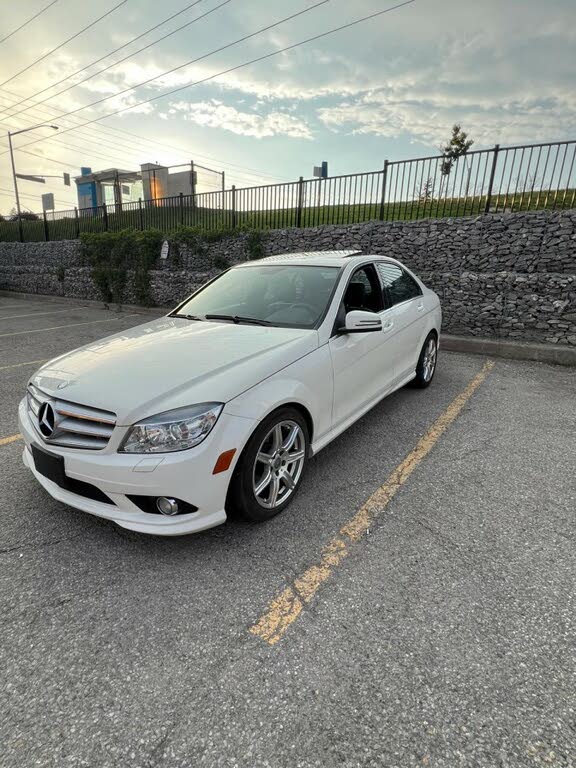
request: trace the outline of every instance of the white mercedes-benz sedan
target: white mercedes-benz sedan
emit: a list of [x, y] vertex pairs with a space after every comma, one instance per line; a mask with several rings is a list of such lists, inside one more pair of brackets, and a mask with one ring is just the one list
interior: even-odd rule
[[303, 482], [307, 461], [383, 398], [409, 382], [425, 389], [435, 373], [442, 313], [438, 296], [408, 269], [395, 259], [345, 250], [276, 256], [232, 267], [202, 287], [167, 316], [111, 336], [54, 359], [33, 375], [19, 407], [19, 425], [25, 441], [23, 460], [39, 483], [57, 500], [135, 531], [172, 536], [199, 531], [223, 523], [232, 510], [252, 521], [265, 521], [286, 508]]

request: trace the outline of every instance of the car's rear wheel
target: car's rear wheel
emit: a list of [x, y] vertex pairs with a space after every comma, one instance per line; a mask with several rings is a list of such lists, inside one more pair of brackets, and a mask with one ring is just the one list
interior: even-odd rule
[[414, 386], [421, 388], [425, 388], [429, 386], [434, 376], [436, 368], [438, 347], [437, 346], [437, 338], [435, 333], [431, 332], [427, 337], [422, 348], [416, 369], [416, 376], [413, 382]]
[[228, 495], [228, 504], [245, 519], [255, 522], [260, 522], [271, 518], [285, 509], [293, 499], [302, 481], [308, 453], [309, 441], [308, 429], [304, 418], [296, 408], [281, 408], [263, 421], [256, 430], [248, 442], [235, 471]]

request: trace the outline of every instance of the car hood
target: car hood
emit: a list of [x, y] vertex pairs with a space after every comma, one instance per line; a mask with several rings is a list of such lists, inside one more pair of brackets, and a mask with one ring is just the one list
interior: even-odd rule
[[226, 402], [318, 347], [318, 336], [315, 330], [270, 327], [222, 322], [196, 321], [173, 317], [165, 317], [97, 341], [50, 361], [32, 376], [32, 384], [58, 399], [115, 412], [118, 425], [129, 425], [142, 418], [175, 408], [203, 402]]

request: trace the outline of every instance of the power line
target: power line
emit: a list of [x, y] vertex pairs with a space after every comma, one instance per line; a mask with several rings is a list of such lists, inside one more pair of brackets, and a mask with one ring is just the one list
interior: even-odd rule
[[[99, 157], [107, 162], [112, 162], [110, 157], [115, 154], [122, 158], [116, 162], [125, 163], [127, 160], [126, 156], [127, 152], [122, 147], [115, 149], [111, 143], [103, 144], [99, 142], [95, 142], [92, 138], [91, 141], [99, 146], [105, 146], [107, 151], [105, 154], [100, 151], [91, 149], [89, 151], [91, 155]], [[75, 152], [86, 153], [86, 148], [82, 146], [67, 143], [57, 140], [55, 143], [57, 149], [63, 147]], [[34, 153], [30, 153], [29, 151], [19, 147], [15, 147], [16, 150], [29, 153], [27, 154], [34, 154], [38, 157], [45, 157]], [[4, 120], [4, 124], [10, 128], [15, 127], [10, 125]], [[32, 124], [36, 121], [34, 119], [30, 120], [26, 121]], [[130, 153], [136, 157], [134, 149]], [[83, 136], [79, 132], [78, 137]]]
[[[194, 0], [196, 1], [186, 6], [181, 10], [174, 14], [164, 19], [154, 26], [146, 30], [126, 43], [114, 49], [98, 59], [91, 62], [82, 68], [51, 84], [39, 91], [29, 95], [11, 106], [16, 107], [25, 102], [33, 98], [81, 73], [87, 69], [135, 42], [161, 26], [165, 24], [185, 12], [192, 7], [204, 0]], [[41, 101], [36, 103], [27, 108], [29, 108], [45, 102]]]
[[23, 23], [17, 28], [4, 37], [0, 39], [0, 44], [7, 40], [33, 21], [45, 12], [59, 0], [53, 0], [49, 4], [35, 14]]
[[[188, 148], [170, 144], [146, 137], [140, 134], [110, 126], [97, 125], [90, 131], [95, 129], [114, 136], [115, 143], [122, 142], [129, 147], [129, 151], [133, 152], [134, 142], [129, 140], [131, 139], [137, 139], [141, 142], [146, 142], [152, 145], [156, 149], [159, 147], [184, 153], [186, 156], [190, 153]], [[264, 179], [268, 178], [275, 181], [282, 180], [291, 181], [287, 177], [271, 174], [260, 169], [245, 166], [240, 164], [228, 162], [212, 155], [207, 155], [195, 152], [194, 157], [217, 162], [233, 176], [246, 178], [252, 176], [252, 179], [247, 179], [253, 184], [253, 178]], [[103, 144], [84, 132], [78, 131], [78, 137], [86, 137], [89, 142], [101, 146], [110, 147], [110, 142]], [[45, 108], [39, 108], [38, 112], [44, 116], [52, 113]], [[56, 136], [47, 139], [63, 146], [68, 146], [59, 141]], [[121, 134], [131, 138], [127, 139], [117, 138], [115, 134]], [[6, 89], [4, 89], [6, 93], [12, 96], [19, 96], [13, 92]], [[239, 173], [231, 169], [237, 168], [248, 173]], [[34, 121], [27, 117], [22, 119], [26, 119], [30, 123]], [[1, 120], [5, 123], [10, 116]], [[24, 146], [35, 143], [37, 142], [30, 142]], [[120, 151], [127, 151], [120, 147], [119, 147]], [[81, 127], [80, 123], [77, 127]]]
[[[413, 3], [416, 0], [407, 0], [396, 5], [360, 18], [348, 23], [313, 36], [242, 63], [196, 81], [160, 94], [132, 105], [114, 111], [80, 124], [78, 127], [83, 127], [140, 106], [212, 80], [223, 75], [236, 71], [252, 64], [260, 62], [319, 39], [323, 38]], [[301, 15], [330, 0], [321, 0], [321, 2], [309, 8], [259, 31], [242, 39], [246, 39], [278, 25], [297, 15]], [[184, 64], [136, 86], [135, 88], [179, 69], [187, 65]], [[94, 105], [89, 104], [84, 107], [62, 115], [63, 117]], [[76, 126], [61, 131], [61, 134], [76, 130]], [[234, 42], [217, 50], [233, 46]], [[107, 99], [100, 99], [96, 104]], [[200, 58], [205, 58], [212, 53]]]
[[[34, 106], [45, 103], [70, 90], [80, 86], [89, 80], [126, 61], [136, 56], [142, 52], [156, 45], [166, 39], [206, 17], [230, 2], [232, 0], [223, 0], [223, 2], [192, 20], [159, 38], [158, 39], [97, 71], [76, 83], [74, 83], [40, 101], [23, 108], [17, 112], [11, 113], [9, 117], [14, 117], [30, 109]], [[191, 5], [196, 5], [204, 0], [197, 0]], [[88, 68], [98, 62], [92, 62], [92, 64], [87, 65], [84, 69]], [[107, 54], [107, 56], [102, 57], [96, 61], [100, 61], [112, 54]], [[42, 90], [44, 91], [55, 86], [54, 84]], [[70, 75], [64, 79], [65, 81], [74, 75]], [[128, 43], [119, 47], [125, 48]]]
[[0, 87], [6, 84], [21, 75], [52, 54], [97, 24], [127, 2], [129, 0], [122, 0], [118, 4], [76, 33], [65, 40], [57, 46], [41, 56], [23, 69], [13, 75], [6, 80], [0, 83]]
[[[100, 157], [107, 163], [113, 162], [113, 154], [122, 158], [115, 162], [126, 163], [126, 154], [124, 148], [120, 147], [107, 154], [93, 150], [89, 151], [90, 156]], [[54, 163], [64, 168], [70, 168], [78, 164], [67, 162], [25, 149], [15, 148], [19, 151], [30, 156]], [[239, 179], [242, 183], [253, 186], [255, 183], [255, 178], [261, 180], [262, 177], [248, 176], [240, 172], [225, 167], [224, 169], [230, 178]], [[85, 148], [74, 145], [61, 142], [57, 140], [55, 149], [72, 152], [85, 152]], [[104, 144], [90, 139], [92, 143], [110, 148], [110, 143]], [[190, 161], [184, 161], [182, 165], [189, 165]]]
[[[61, 160], [24, 149], [20, 150], [24, 154], [52, 163], [62, 168], [68, 169], [72, 169], [75, 163], [65, 162]], [[254, 186], [255, 183], [253, 178], [248, 178], [237, 172], [227, 170], [229, 177], [242, 180], [246, 185]], [[73, 145], [62, 145], [66, 148], [67, 146], [71, 152], [75, 152], [77, 148]], [[100, 155], [107, 163], [111, 162], [109, 154], [108, 156], [100, 154]], [[186, 162], [181, 165], [186, 166], [190, 164]], [[98, 153], [92, 151], [91, 154], [98, 155]], [[124, 162], [125, 158], [124, 158], [119, 162]], [[59, 150], [60, 146], [55, 148]], [[208, 181], [205, 183], [213, 183]]]
[[237, 45], [265, 32], [275, 28], [287, 22], [303, 15], [331, 1], [332, 0], [320, 0], [313, 5], [288, 16], [278, 21], [261, 28], [232, 42], [228, 43], [201, 56], [187, 61], [180, 65], [157, 75], [130, 87], [121, 90], [90, 103], [60, 115], [57, 117], [60, 119], [92, 107], [121, 95], [135, 90], [154, 81], [180, 70], [190, 65], [204, 60], [214, 55]]

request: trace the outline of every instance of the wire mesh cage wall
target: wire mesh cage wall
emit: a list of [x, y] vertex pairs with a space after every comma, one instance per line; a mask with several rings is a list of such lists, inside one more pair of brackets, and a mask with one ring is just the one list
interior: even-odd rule
[[263, 228], [309, 227], [325, 224], [350, 224], [373, 220], [385, 221], [448, 217], [574, 207], [576, 203], [576, 140], [471, 151], [455, 159], [442, 155], [384, 163], [382, 170], [262, 186], [212, 191], [99, 206], [92, 208], [39, 214], [36, 219], [0, 220], [0, 240], [28, 241], [74, 239], [84, 232], [120, 231], [128, 228], [143, 229], [156, 228], [168, 233], [182, 227], [198, 227], [209, 231], [242, 227]]

